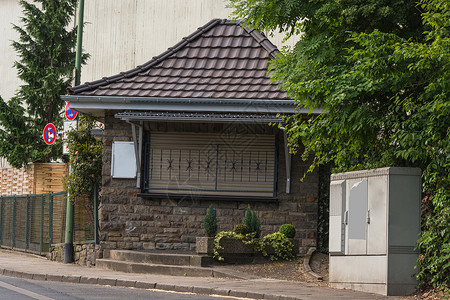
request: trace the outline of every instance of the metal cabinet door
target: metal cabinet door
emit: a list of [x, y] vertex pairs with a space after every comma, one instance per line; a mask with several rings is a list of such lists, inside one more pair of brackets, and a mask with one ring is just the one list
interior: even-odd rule
[[346, 254], [353, 255], [365, 255], [367, 251], [366, 245], [367, 217], [368, 187], [368, 179], [353, 179], [347, 181], [349, 189], [348, 198], [348, 224], [347, 229], [348, 243]]
[[345, 250], [345, 223], [344, 216], [346, 208], [346, 180], [331, 181], [330, 188], [329, 230], [329, 254], [344, 254]]
[[367, 223], [368, 221], [367, 230], [367, 255], [385, 255], [387, 252], [387, 216], [388, 180], [387, 176], [376, 176], [368, 178], [368, 214]]

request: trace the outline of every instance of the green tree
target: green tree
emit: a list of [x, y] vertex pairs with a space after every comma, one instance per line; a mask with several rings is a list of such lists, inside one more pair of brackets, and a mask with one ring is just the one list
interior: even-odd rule
[[343, 171], [386, 166], [416, 166], [423, 170], [423, 189], [427, 206], [433, 217], [425, 217], [423, 231], [418, 245], [421, 252], [419, 280], [423, 286], [431, 284], [437, 287], [448, 287], [450, 275], [449, 170], [450, 81], [449, 62], [449, 5], [447, 0], [423, 0], [419, 3], [405, 0], [383, 1], [360, 0], [322, 1], [284, 0], [229, 0], [236, 16], [247, 18], [247, 23], [259, 29], [268, 31], [283, 30], [289, 34], [303, 32], [300, 41], [291, 49], [287, 49], [271, 64], [273, 80], [278, 82], [299, 105], [308, 109], [322, 108], [325, 112], [317, 116], [312, 115], [306, 120], [300, 115], [294, 115], [286, 124], [292, 151], [298, 151], [303, 143], [305, 157], [313, 153], [315, 158], [310, 170], [318, 165], [333, 162], [337, 171]]
[[[0, 98], [0, 156], [5, 157], [12, 166], [18, 168], [30, 162], [47, 162], [62, 156], [62, 143], [59, 139], [51, 146], [47, 146], [42, 140], [42, 132], [46, 123], [53, 123], [58, 129], [62, 126], [64, 102], [60, 99], [60, 95], [65, 94], [67, 88], [70, 84], [75, 59], [76, 29], [67, 30], [75, 12], [76, 0], [36, 0], [32, 3], [22, 0], [18, 2], [23, 8], [22, 27], [16, 25], [12, 26], [19, 34], [19, 39], [12, 42], [12, 46], [17, 52], [19, 59], [13, 64], [18, 71], [18, 76], [23, 82], [13, 98], [6, 102]], [[83, 55], [83, 61], [87, 60], [87, 55]]]

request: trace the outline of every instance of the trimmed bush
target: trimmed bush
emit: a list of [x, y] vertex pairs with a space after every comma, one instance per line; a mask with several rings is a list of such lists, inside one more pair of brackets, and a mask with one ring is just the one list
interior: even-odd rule
[[296, 233], [295, 227], [291, 224], [284, 224], [280, 227], [279, 232], [283, 234], [288, 238], [294, 238]]
[[239, 224], [235, 226], [233, 230], [235, 233], [245, 235], [250, 233], [250, 230], [248, 226], [244, 224]]

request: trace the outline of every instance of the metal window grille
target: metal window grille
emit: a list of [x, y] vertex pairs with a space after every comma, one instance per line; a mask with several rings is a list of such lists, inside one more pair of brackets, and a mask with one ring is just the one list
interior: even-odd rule
[[173, 132], [152, 132], [146, 146], [146, 158], [147, 164], [144, 190], [149, 193], [195, 194], [202, 195], [211, 195], [265, 197], [273, 197], [276, 183], [276, 158], [275, 135], [240, 134], [231, 134], [177, 133]]

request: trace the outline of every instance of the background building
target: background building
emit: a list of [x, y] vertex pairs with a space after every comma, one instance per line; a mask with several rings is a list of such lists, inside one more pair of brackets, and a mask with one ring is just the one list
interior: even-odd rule
[[[87, 63], [82, 69], [81, 79], [82, 83], [98, 79], [102, 77], [116, 74], [124, 70], [128, 70], [146, 62], [149, 58], [158, 55], [209, 21], [214, 18], [228, 18], [232, 10], [226, 8], [227, 2], [223, 0], [166, 0], [162, 1], [146, 0], [123, 0], [119, 1], [99, 0], [86, 0], [85, 4], [83, 46], [84, 50], [91, 55]], [[12, 24], [20, 25], [21, 8], [17, 0], [1, 0], [0, 5], [0, 66], [0, 95], [5, 100], [10, 99], [20, 84], [16, 70], [12, 65], [17, 58], [15, 51], [11, 45], [11, 41], [18, 38], [18, 34], [12, 29]], [[293, 45], [293, 41], [282, 44], [282, 35], [276, 35], [269, 39], [280, 49], [285, 45]]]

